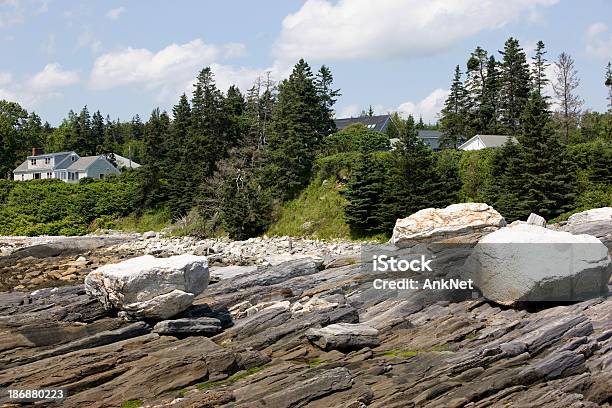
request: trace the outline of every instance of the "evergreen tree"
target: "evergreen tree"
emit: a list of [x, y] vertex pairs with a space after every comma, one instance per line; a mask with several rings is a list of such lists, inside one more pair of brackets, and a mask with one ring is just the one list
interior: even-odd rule
[[344, 210], [345, 219], [350, 228], [352, 235], [356, 237], [374, 235], [380, 233], [388, 233], [394, 221], [393, 214], [389, 212], [389, 206], [386, 199], [389, 188], [389, 173], [388, 168], [389, 164], [388, 157], [381, 157], [374, 154], [365, 155], [358, 163], [343, 193], [348, 202]]
[[104, 148], [105, 134], [105, 128], [104, 119], [102, 115], [99, 110], [94, 113], [92, 117], [92, 126], [91, 130], [92, 146], [96, 145], [95, 146], [95, 153], [98, 154], [105, 153], [109, 153], [113, 150], [106, 151]]
[[272, 118], [272, 131], [267, 142], [267, 154], [265, 174], [266, 185], [272, 187], [274, 192], [284, 198], [293, 197], [307, 182], [309, 178], [313, 159], [323, 135], [320, 118], [320, 106], [313, 75], [308, 64], [304, 60], [300, 60], [295, 66], [291, 75], [279, 85], [279, 91]]
[[458, 64], [455, 69], [455, 73], [448, 98], [446, 99], [444, 107], [441, 112], [440, 126], [442, 133], [440, 140], [440, 146], [443, 148], [457, 148], [460, 143], [461, 138], [466, 136], [465, 132], [466, 128], [467, 115], [466, 100], [466, 92], [461, 79], [461, 72]]
[[150, 118], [146, 124], [144, 130], [144, 135], [145, 149], [144, 153], [145, 163], [142, 168], [141, 199], [144, 206], [148, 208], [155, 207], [161, 204], [166, 199], [164, 188], [166, 184], [159, 180], [162, 178], [162, 172], [167, 169], [165, 167], [164, 159], [168, 153], [166, 139], [170, 131], [170, 120], [166, 112], [161, 113], [157, 107], [151, 114]]
[[180, 98], [178, 104], [173, 107], [173, 119], [166, 145], [167, 154], [166, 159], [161, 166], [165, 176], [162, 180], [162, 184], [167, 185], [168, 195], [168, 203], [173, 219], [186, 213], [193, 205], [191, 198], [194, 193], [194, 186], [190, 183], [193, 166], [193, 158], [188, 156], [190, 147], [189, 134], [191, 122], [191, 108], [188, 99], [184, 93]]
[[543, 41], [538, 41], [536, 45], [535, 54], [533, 58], [533, 66], [532, 71], [533, 85], [534, 91], [538, 93], [543, 98], [547, 99], [548, 97], [543, 94], [544, 88], [550, 82], [546, 76], [546, 68], [550, 65], [545, 58], [546, 53], [545, 48]]
[[505, 44], [504, 51], [499, 51], [503, 57], [501, 65], [501, 102], [500, 106], [501, 110], [501, 119], [503, 124], [509, 133], [514, 134], [518, 131], [520, 124], [520, 118], [529, 97], [530, 87], [530, 77], [529, 66], [526, 60], [526, 56], [517, 39], [510, 37]]
[[612, 63], [608, 62], [606, 70], [605, 85], [608, 89], [608, 112], [612, 114]]
[[487, 134], [495, 134], [499, 133], [500, 88], [499, 67], [497, 62], [494, 56], [490, 56], [487, 63], [487, 70], [485, 82], [485, 89], [482, 102], [480, 109], [480, 126], [483, 126], [477, 131]]
[[575, 92], [580, 83], [577, 71], [575, 68], [573, 58], [569, 55], [565, 53], [561, 53], [558, 59], [555, 63], [555, 71], [556, 77], [553, 86], [553, 90], [557, 99], [558, 105], [557, 115], [562, 125], [563, 137], [565, 143], [569, 143], [570, 133], [577, 128], [581, 108], [583, 101]]
[[487, 93], [486, 84], [487, 86], [487, 77], [488, 55], [487, 51], [478, 46], [471, 55], [467, 63], [467, 77], [465, 86], [466, 90], [466, 108], [468, 112], [467, 124], [467, 133], [463, 136], [468, 137], [484, 129], [486, 122], [485, 112], [486, 108], [485, 100]]
[[551, 118], [547, 103], [537, 92], [533, 91], [521, 119], [521, 130], [518, 136], [518, 140], [521, 146], [521, 153], [522, 167], [525, 175], [523, 185], [524, 193], [520, 196], [526, 206], [523, 216], [528, 216], [530, 212], [535, 212], [546, 218], [554, 218], [572, 208], [574, 200], [574, 184], [572, 167], [561, 144], [555, 135], [552, 127]]
[[91, 130], [91, 118], [87, 106], [84, 106], [77, 118], [75, 125], [75, 136], [71, 150], [75, 150], [80, 156], [89, 156], [95, 154], [95, 142], [92, 137]]
[[341, 95], [339, 89], [332, 89], [333, 77], [329, 68], [323, 65], [317, 73], [315, 81], [316, 92], [319, 99], [319, 103], [321, 111], [320, 126], [321, 131], [324, 136], [334, 133], [336, 131], [336, 127], [334, 119], [334, 105], [337, 99]]
[[227, 119], [226, 130], [228, 146], [235, 146], [239, 144], [245, 132], [245, 115], [246, 103], [244, 98], [238, 87], [232, 85], [228, 90], [227, 95], [224, 101], [224, 115]]
[[139, 115], [137, 113], [132, 119], [130, 129], [130, 139], [133, 140], [142, 140], [144, 135], [144, 125]]
[[394, 165], [391, 171], [390, 183], [395, 187], [386, 193], [388, 205], [392, 223], [396, 218], [404, 217], [424, 208], [432, 206], [433, 178], [434, 174], [433, 163], [433, 152], [418, 136], [413, 117], [409, 116], [406, 120], [396, 125], [399, 132], [399, 140], [393, 153]]

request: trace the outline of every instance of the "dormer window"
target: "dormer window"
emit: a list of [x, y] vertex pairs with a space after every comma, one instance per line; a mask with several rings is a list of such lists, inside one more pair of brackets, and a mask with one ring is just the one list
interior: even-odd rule
[[51, 163], [51, 159], [50, 157], [46, 157], [44, 160], [45, 165], [46, 164], [50, 164]]
[[71, 156], [71, 160], [72, 162], [76, 161], [76, 156], [72, 155], [74, 156]]
[[32, 159], [30, 160], [31, 164], [32, 165], [36, 165], [36, 159]]

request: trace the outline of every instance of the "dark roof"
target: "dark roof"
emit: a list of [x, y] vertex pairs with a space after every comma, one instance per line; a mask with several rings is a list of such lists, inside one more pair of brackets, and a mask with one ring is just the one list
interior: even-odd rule
[[418, 130], [418, 137], [433, 150], [436, 151], [440, 149], [439, 140], [442, 134], [442, 132], [434, 130]]
[[352, 118], [348, 118], [334, 119], [335, 123], [338, 130], [342, 130], [350, 125], [357, 123], [360, 123], [370, 130], [381, 132], [385, 131], [390, 121], [390, 115], [378, 115], [374, 116], [367, 116]]

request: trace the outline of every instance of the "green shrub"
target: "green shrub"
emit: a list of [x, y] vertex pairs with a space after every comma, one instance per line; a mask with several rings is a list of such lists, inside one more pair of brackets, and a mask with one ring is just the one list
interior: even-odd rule
[[338, 180], [348, 180], [359, 162], [363, 160], [363, 154], [358, 152], [345, 152], [319, 158], [313, 163], [313, 173], [315, 179], [325, 180], [333, 177]]
[[320, 148], [320, 156], [328, 156], [340, 153], [355, 152], [366, 154], [381, 150], [388, 150], [390, 145], [390, 140], [386, 134], [369, 130], [362, 124], [357, 123], [345, 128], [338, 132], [328, 136], [324, 139]]

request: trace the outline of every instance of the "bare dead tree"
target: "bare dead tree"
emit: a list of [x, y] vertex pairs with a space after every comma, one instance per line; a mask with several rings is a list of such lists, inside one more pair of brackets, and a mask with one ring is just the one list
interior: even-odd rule
[[558, 103], [558, 108], [557, 112], [562, 122], [564, 139], [566, 143], [569, 141], [570, 130], [577, 125], [583, 101], [575, 92], [580, 83], [577, 70], [575, 68], [573, 59], [570, 55], [563, 52], [559, 56], [554, 65], [555, 71], [555, 80], [553, 84], [553, 90]]

